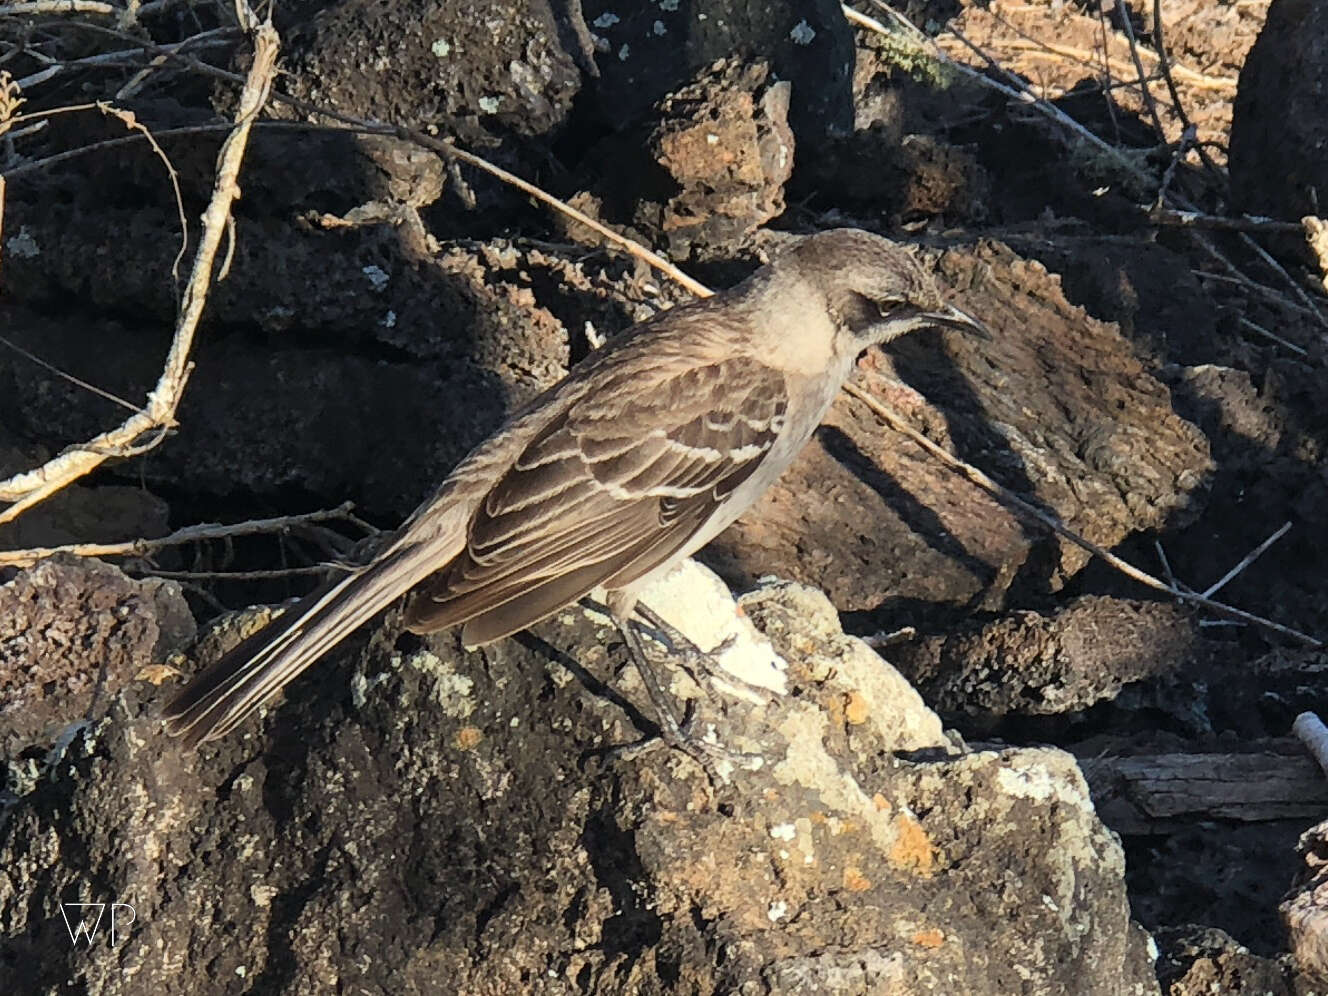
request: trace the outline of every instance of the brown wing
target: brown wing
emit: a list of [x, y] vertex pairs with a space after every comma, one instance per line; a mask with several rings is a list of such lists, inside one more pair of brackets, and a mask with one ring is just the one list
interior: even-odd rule
[[788, 395], [782, 373], [746, 357], [696, 366], [663, 363], [651, 371], [608, 369], [589, 392], [541, 430], [477, 506], [462, 553], [422, 585], [408, 610], [407, 626], [420, 633], [466, 623], [465, 642], [477, 645], [524, 628], [602, 585], [613, 589], [628, 585], [681, 551], [724, 499], [759, 467], [782, 428]]

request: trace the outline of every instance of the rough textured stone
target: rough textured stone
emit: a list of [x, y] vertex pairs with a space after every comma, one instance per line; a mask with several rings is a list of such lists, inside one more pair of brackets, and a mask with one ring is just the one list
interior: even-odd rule
[[[1118, 843], [1096, 818], [1073, 758], [1055, 750], [960, 752], [888, 666], [839, 631], [827, 603], [797, 586], [776, 585], [745, 598], [741, 606], [786, 662], [790, 692], [761, 707], [741, 698], [695, 698], [699, 724], [732, 749], [759, 753], [713, 789], [693, 761], [666, 749], [610, 760], [601, 751], [629, 739], [641, 686], [626, 679], [604, 698], [600, 677], [621, 659], [606, 623], [575, 608], [537, 628], [536, 634], [464, 655], [451, 635], [419, 642], [387, 623], [322, 663], [319, 677], [297, 681], [265, 718], [192, 756], [165, 739], [151, 711], [158, 691], [131, 685], [69, 747], [54, 777], [31, 787], [0, 828], [0, 963], [17, 992], [68, 984], [103, 994], [151, 990], [231, 992], [377, 989], [399, 993], [807, 993], [1156, 993], [1142, 933], [1129, 923]], [[58, 902], [131, 902], [136, 919], [108, 946], [104, 925], [92, 951], [71, 949]]]
[[1307, 975], [1328, 979], [1328, 820], [1310, 828], [1301, 837], [1296, 850], [1305, 864], [1295, 888], [1280, 907], [1288, 932], [1291, 951], [1300, 969]]
[[1158, 973], [1166, 996], [1310, 996], [1319, 989], [1312, 978], [1298, 974], [1287, 957], [1271, 958], [1257, 956], [1220, 929], [1189, 925], [1159, 931], [1156, 937], [1161, 952], [1158, 962]]
[[287, 33], [285, 59], [289, 73], [283, 80], [291, 94], [336, 107], [344, 113], [416, 127], [442, 127], [467, 141], [489, 144], [503, 135], [541, 136], [564, 123], [580, 84], [575, 45], [565, 47], [556, 9], [562, 6], [542, 0], [467, 3], [460, 0], [407, 0], [385, 4], [369, 0], [346, 0], [293, 23]]
[[838, 3], [827, 0], [794, 3], [786, 0], [756, 4], [719, 0], [693, 0], [684, 4], [651, 0], [589, 0], [581, 5], [589, 29], [596, 40], [598, 79], [591, 85], [601, 116], [616, 128], [642, 117], [647, 108], [713, 61], [736, 55], [745, 60], [768, 59], [777, 78], [793, 83], [790, 122], [800, 141], [813, 143], [829, 134], [849, 132], [853, 121], [851, 85], [854, 59], [853, 34]]
[[1009, 714], [1052, 714], [1082, 710], [1099, 701], [1114, 698], [1124, 685], [1147, 678], [1179, 674], [1203, 648], [1189, 611], [1168, 603], [1145, 603], [1090, 596], [1072, 601], [1048, 616], [1031, 611], [1017, 611], [985, 623], [971, 623], [953, 632], [901, 645], [891, 655], [936, 709], [993, 717]]
[[[784, 210], [784, 186], [794, 170], [794, 139], [787, 123], [790, 84], [773, 80], [766, 64], [732, 59], [717, 62], [659, 102], [650, 125], [611, 138], [589, 159], [600, 174], [573, 204], [620, 224], [629, 224], [678, 260], [696, 254], [708, 257], [729, 255], [755, 229]], [[599, 242], [597, 234], [572, 221], [566, 225], [579, 241]]]
[[29, 746], [48, 747], [72, 724], [103, 711], [106, 704], [147, 665], [160, 663], [194, 636], [194, 622], [177, 583], [158, 579], [132, 580], [107, 563], [61, 556], [44, 561], [0, 586], [0, 758], [10, 759]]
[[1328, 162], [1323, 153], [1328, 141], [1328, 125], [1321, 111], [1328, 99], [1328, 8], [1311, 0], [1272, 0], [1264, 26], [1243, 65], [1231, 123], [1229, 168], [1233, 198], [1241, 211], [1296, 220], [1307, 214], [1322, 214], [1328, 197]]

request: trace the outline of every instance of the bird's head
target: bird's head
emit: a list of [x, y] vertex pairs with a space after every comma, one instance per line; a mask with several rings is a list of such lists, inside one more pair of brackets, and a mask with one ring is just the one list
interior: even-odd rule
[[859, 349], [889, 341], [920, 328], [939, 326], [959, 328], [989, 339], [989, 334], [979, 322], [956, 307], [946, 303], [934, 279], [906, 249], [880, 236], [856, 229], [834, 229], [805, 238], [791, 253], [799, 269], [825, 296], [827, 307], [841, 334], [850, 336]]

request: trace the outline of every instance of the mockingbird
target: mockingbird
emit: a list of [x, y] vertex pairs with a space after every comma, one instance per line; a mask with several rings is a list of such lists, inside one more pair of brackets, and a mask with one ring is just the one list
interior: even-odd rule
[[169, 730], [191, 745], [223, 736], [361, 624], [407, 592], [406, 628], [421, 634], [461, 625], [463, 643], [470, 648], [516, 633], [600, 588], [655, 706], [665, 734], [676, 742], [682, 734], [663, 697], [631, 619], [634, 612], [656, 625], [663, 622], [638, 603], [638, 592], [731, 524], [777, 478], [811, 436], [863, 350], [927, 325], [982, 328], [960, 310], [946, 305], [934, 281], [906, 250], [874, 234], [842, 228], [810, 236], [725, 293], [659, 314], [603, 347], [472, 451], [376, 555], [293, 605], [194, 679], [164, 712]]

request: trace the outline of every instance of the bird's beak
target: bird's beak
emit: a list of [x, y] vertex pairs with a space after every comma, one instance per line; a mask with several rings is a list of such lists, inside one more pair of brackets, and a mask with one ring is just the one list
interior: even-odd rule
[[959, 308], [952, 305], [946, 305], [943, 311], [924, 313], [921, 317], [938, 326], [953, 328], [966, 332], [986, 341], [991, 341], [993, 337], [989, 329], [977, 319]]

